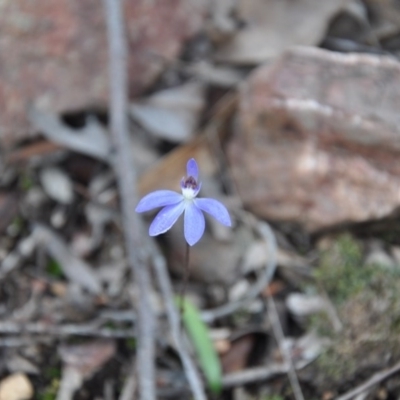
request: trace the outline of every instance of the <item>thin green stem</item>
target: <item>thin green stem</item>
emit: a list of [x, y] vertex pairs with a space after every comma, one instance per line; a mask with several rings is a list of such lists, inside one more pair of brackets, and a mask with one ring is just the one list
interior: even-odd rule
[[189, 266], [190, 258], [190, 247], [188, 243], [186, 243], [185, 260], [184, 265], [183, 278], [179, 297], [180, 301], [180, 309], [179, 307], [180, 314], [180, 318], [181, 332], [183, 328], [183, 326], [184, 302], [184, 297], [186, 293], [187, 286], [189, 275], [190, 270]]

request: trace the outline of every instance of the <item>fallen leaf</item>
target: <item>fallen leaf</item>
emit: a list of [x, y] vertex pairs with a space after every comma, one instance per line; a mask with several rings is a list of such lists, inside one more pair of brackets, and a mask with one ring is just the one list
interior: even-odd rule
[[61, 346], [59, 351], [62, 360], [64, 364], [74, 368], [81, 374], [84, 379], [88, 379], [101, 368], [102, 368], [105, 363], [113, 357], [116, 351], [116, 346], [114, 341], [110, 340], [96, 340], [90, 342], [74, 345], [67, 345]]
[[239, 64], [256, 64], [264, 62], [276, 56], [293, 45], [317, 45], [323, 38], [330, 20], [343, 6], [348, 0], [332, 0], [328, 1], [312, 0], [298, 0], [294, 1], [284, 0], [238, 0], [238, 14], [243, 23], [243, 28], [229, 41], [216, 52], [216, 61], [229, 62]]
[[51, 140], [70, 149], [104, 161], [110, 161], [111, 147], [110, 140], [105, 129], [95, 117], [88, 118], [84, 127], [80, 129], [72, 129], [65, 124], [54, 114], [47, 113], [37, 110], [31, 109], [29, 113], [29, 118], [34, 127], [41, 133]]
[[164, 90], [156, 93], [141, 103], [135, 103], [131, 105], [131, 115], [136, 120], [145, 128], [155, 136], [175, 142], [185, 142], [192, 138], [195, 132], [200, 115], [204, 107], [204, 85], [200, 83], [189, 83], [178, 87]]
[[229, 351], [221, 356], [221, 360], [222, 366], [224, 373], [229, 373], [242, 370], [246, 367], [248, 362], [248, 358], [252, 349], [254, 345], [255, 337], [251, 334], [247, 334], [237, 339], [232, 342]]
[[92, 293], [97, 294], [101, 293], [101, 286], [98, 277], [89, 265], [81, 259], [73, 255], [68, 246], [62, 238], [54, 232], [43, 225], [38, 224], [33, 228], [33, 233], [39, 243], [46, 249], [50, 256], [54, 258], [60, 265], [66, 277], [72, 281], [87, 289]]
[[138, 186], [140, 194], [144, 195], [150, 192], [161, 188], [180, 191], [180, 181], [185, 170], [188, 159], [195, 158], [201, 169], [202, 176], [209, 176], [213, 174], [217, 171], [217, 166], [208, 142], [207, 133], [210, 132], [214, 135], [215, 140], [220, 140], [224, 134], [226, 125], [236, 109], [237, 101], [237, 97], [235, 94], [226, 96], [219, 101], [215, 107], [212, 120], [205, 128], [202, 134], [198, 136], [190, 142], [180, 146], [171, 152], [150, 168], [140, 177]]
[[59, 391], [57, 397], [58, 400], [71, 400], [76, 392], [85, 380], [89, 379], [107, 363], [115, 354], [116, 350], [115, 342], [110, 340], [98, 340], [90, 342], [74, 345], [65, 345], [60, 347], [59, 352], [64, 365], [63, 368], [61, 381]]
[[244, 74], [235, 69], [225, 66], [219, 66], [206, 61], [202, 61], [191, 65], [187, 67], [187, 72], [192, 74], [203, 82], [216, 86], [227, 88], [233, 87], [239, 84], [244, 78]]

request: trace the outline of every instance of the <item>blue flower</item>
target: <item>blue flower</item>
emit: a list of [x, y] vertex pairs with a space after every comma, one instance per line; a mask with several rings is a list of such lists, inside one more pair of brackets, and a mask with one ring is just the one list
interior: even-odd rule
[[225, 206], [217, 200], [209, 198], [196, 198], [201, 188], [201, 184], [198, 180], [198, 167], [196, 162], [192, 157], [187, 164], [187, 177], [181, 179], [181, 186], [182, 194], [168, 190], [161, 190], [150, 193], [141, 199], [135, 211], [139, 213], [148, 211], [156, 208], [163, 207], [156, 216], [149, 228], [149, 236], [155, 236], [167, 232], [174, 224], [178, 219], [183, 212], [184, 214], [184, 235], [188, 244], [192, 246], [199, 241], [203, 234], [205, 229], [205, 220], [203, 212], [207, 212], [225, 226], [231, 226], [231, 220], [228, 212]]

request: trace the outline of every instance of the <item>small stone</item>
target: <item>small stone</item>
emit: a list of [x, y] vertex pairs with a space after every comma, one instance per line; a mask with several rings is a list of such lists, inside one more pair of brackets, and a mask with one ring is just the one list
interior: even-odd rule
[[27, 400], [32, 398], [34, 393], [33, 391], [33, 387], [31, 383], [25, 374], [20, 373], [16, 373], [7, 377], [0, 382], [0, 400]]
[[321, 296], [315, 295], [307, 295], [300, 293], [292, 293], [287, 297], [286, 302], [288, 309], [291, 313], [297, 317], [303, 317], [311, 315], [326, 310], [327, 307], [326, 302]]
[[395, 261], [383, 250], [375, 249], [368, 254], [365, 261], [365, 264], [368, 265], [383, 267], [385, 269], [391, 270], [396, 267], [395, 266]]
[[40, 177], [43, 188], [48, 196], [54, 200], [62, 204], [71, 204], [74, 198], [73, 185], [69, 177], [64, 172], [59, 169], [55, 168], [46, 168], [41, 171]]

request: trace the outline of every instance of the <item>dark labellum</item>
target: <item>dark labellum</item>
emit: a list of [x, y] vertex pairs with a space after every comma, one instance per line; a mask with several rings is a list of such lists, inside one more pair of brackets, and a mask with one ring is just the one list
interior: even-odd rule
[[186, 189], [189, 188], [195, 190], [199, 187], [198, 186], [197, 182], [195, 178], [191, 176], [190, 176], [186, 178], [181, 179], [183, 180], [182, 181], [181, 187]]

